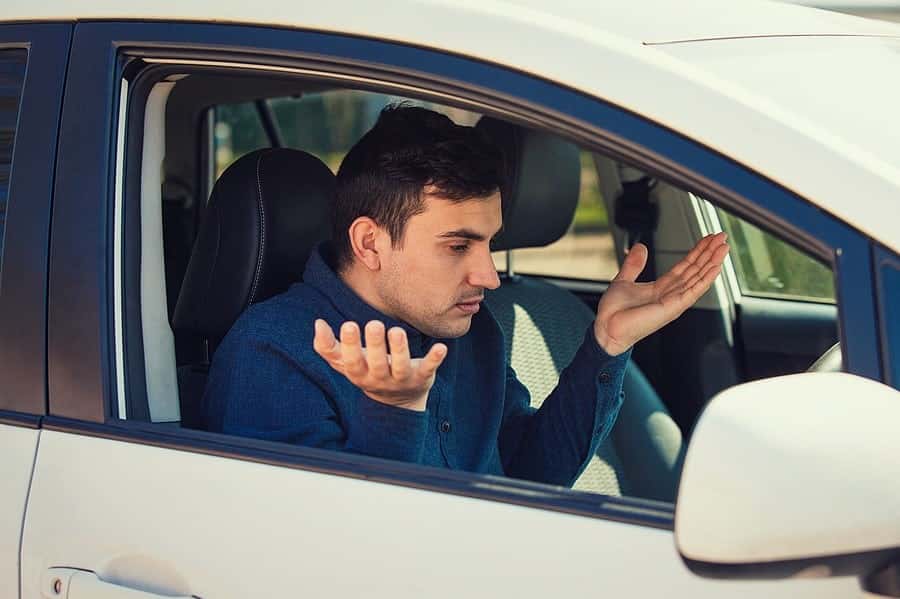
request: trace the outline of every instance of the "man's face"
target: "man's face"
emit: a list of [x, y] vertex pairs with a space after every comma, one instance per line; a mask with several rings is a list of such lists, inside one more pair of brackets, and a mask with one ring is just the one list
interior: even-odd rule
[[409, 219], [401, 244], [380, 249], [382, 267], [376, 279], [376, 287], [379, 298], [389, 314], [408, 323], [428, 336], [440, 338], [452, 338], [464, 335], [470, 328], [472, 316], [478, 312], [485, 290], [499, 287], [499, 279], [490, 254], [490, 239], [499, 232], [502, 222], [500, 192], [484, 198], [476, 198], [460, 202], [453, 202], [434, 195], [425, 195], [425, 210]]

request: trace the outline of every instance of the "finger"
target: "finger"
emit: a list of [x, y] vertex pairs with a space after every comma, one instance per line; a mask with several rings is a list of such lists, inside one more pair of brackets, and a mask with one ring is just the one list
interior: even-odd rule
[[676, 276], [680, 276], [688, 267], [694, 263], [697, 259], [706, 249], [709, 244], [712, 243], [716, 235], [707, 235], [697, 242], [687, 255], [673, 267], [669, 272]]
[[674, 310], [676, 316], [693, 305], [709, 290], [722, 268], [721, 264], [711, 264], [708, 268], [704, 270], [702, 276], [698, 276], [693, 284], [677, 294], [673, 294], [676, 298], [670, 308]]
[[701, 271], [701, 266], [695, 262], [687, 267], [679, 276], [676, 283], [673, 287], [677, 289], [682, 290], [687, 287], [686, 283], [698, 276]]
[[430, 349], [419, 365], [418, 374], [422, 380], [430, 379], [434, 374], [447, 355], [447, 346], [442, 343], [435, 343]]
[[686, 289], [687, 300], [692, 304], [698, 300], [712, 285], [722, 268], [720, 264], [712, 264], [709, 268], [705, 270], [703, 274], [690, 288]]
[[370, 374], [379, 379], [387, 378], [390, 374], [387, 359], [385, 337], [385, 328], [383, 323], [377, 320], [368, 322], [365, 327], [366, 355], [366, 360]]
[[716, 253], [725, 243], [722, 237], [723, 233], [715, 237], [706, 247], [702, 253], [698, 257], [695, 263], [702, 270], [713, 258]]
[[717, 234], [710, 242], [706, 244], [701, 254], [697, 256], [693, 263], [689, 265], [671, 282], [667, 286], [663, 293], [666, 293], [672, 290], [684, 290], [694, 285], [699, 278], [714, 261], [713, 259], [717, 251], [725, 244]]
[[363, 355], [361, 344], [359, 329], [355, 322], [346, 322], [341, 326], [340, 333], [340, 341], [342, 353], [342, 361], [345, 373], [349, 377], [358, 378], [366, 375], [367, 369], [366, 361]]
[[712, 268], [723, 265], [724, 260], [730, 249], [728, 245], [724, 243], [714, 249], [714, 251], [699, 273], [684, 285], [684, 289], [689, 288], [696, 284], [700, 279], [704, 279]]
[[405, 331], [400, 327], [392, 327], [388, 332], [388, 340], [391, 359], [390, 367], [392, 378], [399, 380], [404, 380], [408, 378], [412, 370], [410, 360], [410, 356], [407, 337]]
[[625, 259], [620, 270], [613, 280], [620, 281], [634, 282], [643, 270], [646, 265], [648, 254], [647, 248], [644, 244], [636, 243], [630, 250]]
[[340, 345], [337, 341], [331, 328], [323, 319], [316, 319], [314, 326], [314, 334], [313, 347], [316, 352], [327, 361], [332, 362], [336, 362], [340, 361], [341, 355], [341, 350]]
[[711, 262], [705, 266], [702, 271], [696, 273], [688, 280], [684, 284], [681, 289], [682, 293], [683, 292], [690, 290], [708, 274], [710, 270], [714, 268], [718, 265], [713, 262]]

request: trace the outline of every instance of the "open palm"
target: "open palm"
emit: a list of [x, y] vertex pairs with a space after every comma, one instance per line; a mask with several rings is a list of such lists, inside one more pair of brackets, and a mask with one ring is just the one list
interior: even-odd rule
[[690, 252], [668, 272], [654, 282], [640, 283], [634, 282], [647, 263], [648, 250], [643, 244], [635, 244], [624, 261], [620, 270], [599, 302], [594, 330], [598, 342], [609, 355], [616, 355], [622, 353], [639, 341], [675, 319], [691, 306], [708, 290], [719, 273], [728, 250], [725, 232], [707, 236], [700, 240]]

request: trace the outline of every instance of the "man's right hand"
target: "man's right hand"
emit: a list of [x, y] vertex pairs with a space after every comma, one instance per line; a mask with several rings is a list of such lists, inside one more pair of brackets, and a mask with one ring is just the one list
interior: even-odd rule
[[344, 322], [340, 330], [340, 342], [336, 338], [331, 328], [324, 320], [316, 319], [313, 348], [333, 368], [340, 373], [372, 399], [381, 403], [418, 411], [425, 411], [429, 391], [434, 382], [436, 371], [447, 355], [447, 346], [441, 343], [434, 344], [424, 358], [411, 359], [406, 333], [401, 327], [393, 327], [385, 334], [384, 324], [379, 321], [369, 321], [365, 327], [366, 348], [362, 348], [359, 327], [353, 322]]

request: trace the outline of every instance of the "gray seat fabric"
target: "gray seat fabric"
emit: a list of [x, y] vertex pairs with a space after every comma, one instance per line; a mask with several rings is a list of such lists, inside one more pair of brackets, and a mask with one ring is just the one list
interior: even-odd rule
[[[496, 249], [542, 246], [555, 241], [566, 229], [558, 226], [561, 219], [567, 224], [571, 222], [577, 202], [579, 169], [578, 148], [561, 139], [484, 117], [478, 124], [500, 147], [504, 154], [505, 182], [501, 189], [504, 215], [504, 230]], [[627, 495], [673, 502], [684, 451], [681, 434], [659, 397], [636, 364], [631, 362], [626, 372], [623, 388], [625, 400], [615, 427], [574, 485], [578, 489], [611, 495]], [[538, 278], [518, 275], [504, 278], [500, 287], [486, 294], [487, 305], [503, 329], [508, 360], [532, 396], [532, 405], [537, 407], [556, 385], [561, 372], [574, 355], [594, 317], [594, 312], [571, 292]]]
[[[520, 380], [530, 392], [533, 406], [538, 407], [554, 388], [561, 372], [571, 360], [584, 337], [584, 332], [594, 319], [590, 310], [575, 296], [541, 280], [518, 276], [512, 279], [505, 279], [500, 288], [486, 294], [486, 303], [504, 331], [507, 358]], [[608, 437], [600, 447], [597, 454], [575, 484], [575, 489], [584, 489], [611, 495], [630, 494], [622, 475], [623, 466], [615, 449]]]

